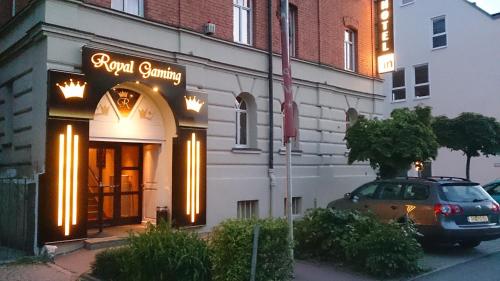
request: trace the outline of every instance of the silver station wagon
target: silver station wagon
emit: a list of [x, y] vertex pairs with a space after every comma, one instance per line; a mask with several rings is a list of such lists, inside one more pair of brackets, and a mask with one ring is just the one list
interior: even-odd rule
[[419, 239], [424, 243], [459, 243], [462, 247], [469, 248], [475, 247], [483, 241], [496, 239], [500, 237], [500, 206], [480, 185], [460, 178], [448, 177], [432, 177], [427, 179], [415, 178], [399, 178], [387, 180], [377, 180], [365, 184], [350, 193], [345, 194], [344, 198], [336, 200], [328, 204], [328, 207], [339, 209], [355, 209], [363, 212], [370, 211], [383, 221], [393, 220], [398, 221], [410, 220], [414, 222], [420, 235]]

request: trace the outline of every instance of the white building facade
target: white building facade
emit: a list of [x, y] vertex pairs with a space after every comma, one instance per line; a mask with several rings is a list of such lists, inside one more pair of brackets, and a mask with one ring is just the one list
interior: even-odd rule
[[[453, 118], [464, 112], [473, 112], [500, 119], [500, 14], [489, 14], [475, 5], [465, 0], [394, 0], [394, 21], [396, 65], [394, 72], [383, 75], [386, 98], [385, 116], [389, 116], [391, 111], [396, 108], [422, 106], [430, 106], [434, 116], [444, 115]], [[445, 148], [441, 148], [435, 161], [431, 163], [432, 174], [436, 176], [450, 176], [465, 177], [465, 169], [466, 157], [459, 152], [453, 152]], [[500, 157], [478, 157], [471, 160], [471, 180], [484, 184], [500, 176]]]

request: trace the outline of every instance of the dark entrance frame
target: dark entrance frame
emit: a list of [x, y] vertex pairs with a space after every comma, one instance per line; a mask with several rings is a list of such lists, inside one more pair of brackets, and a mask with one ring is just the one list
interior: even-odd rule
[[[112, 226], [141, 223], [142, 218], [143, 196], [142, 184], [143, 174], [143, 143], [113, 142], [107, 142], [89, 141], [89, 148], [93, 148], [97, 149], [97, 161], [103, 161], [99, 159], [103, 149], [114, 149], [114, 157], [113, 161], [114, 165], [113, 169], [114, 173], [114, 181], [112, 187], [112, 192], [104, 191], [104, 186], [100, 185], [97, 186], [98, 191], [94, 193], [88, 192], [88, 198], [93, 196], [97, 197], [98, 209], [97, 219], [95, 221], [91, 220], [88, 220], [88, 228], [93, 228], [107, 226]], [[123, 218], [121, 215], [121, 195], [137, 195], [138, 205], [138, 212], [137, 216]], [[137, 191], [122, 191], [121, 180], [121, 175], [123, 170], [138, 170], [138, 187]], [[138, 149], [138, 167], [124, 167], [122, 164], [123, 146], [136, 146]], [[113, 217], [110, 219], [103, 219], [103, 210], [104, 206], [103, 202], [105, 196], [113, 196]], [[98, 166], [99, 170], [98, 178], [102, 183], [102, 167]]]

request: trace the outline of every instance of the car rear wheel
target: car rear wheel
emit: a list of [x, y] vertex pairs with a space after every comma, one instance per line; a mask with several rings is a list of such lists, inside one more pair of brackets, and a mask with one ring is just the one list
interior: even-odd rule
[[476, 247], [479, 245], [480, 245], [481, 241], [462, 241], [464, 242], [459, 242], [459, 244], [462, 248], [469, 249]]

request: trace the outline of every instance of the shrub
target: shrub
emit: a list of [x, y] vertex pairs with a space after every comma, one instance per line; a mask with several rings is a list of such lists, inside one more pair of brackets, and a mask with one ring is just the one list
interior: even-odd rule
[[296, 245], [295, 252], [299, 258], [311, 258], [346, 262], [372, 275], [384, 277], [390, 277], [421, 271], [417, 261], [422, 255], [422, 250], [415, 238], [416, 230], [411, 223], [400, 224], [392, 222], [388, 224], [380, 222], [371, 214], [364, 214], [350, 210], [336, 210], [328, 208], [310, 210], [303, 219], [295, 223], [295, 233]]
[[289, 280], [293, 271], [288, 238], [288, 226], [285, 220], [281, 219], [267, 219], [265, 220], [229, 220], [224, 222], [214, 229], [210, 244], [213, 268], [212, 275], [214, 281], [238, 281], [249, 280], [250, 276], [253, 238], [253, 229], [256, 224], [260, 224], [260, 230], [257, 259], [256, 280], [262, 281], [275, 280], [273, 281]]
[[319, 208], [309, 210], [302, 219], [294, 222], [295, 253], [298, 258], [306, 259], [311, 258], [323, 260], [329, 260], [342, 261], [346, 259], [345, 252], [345, 248], [351, 243], [353, 230], [352, 224], [358, 221], [373, 221], [372, 216], [363, 215], [355, 211], [344, 211], [328, 208], [326, 209]]
[[[95, 261], [93, 273], [98, 276], [106, 280], [125, 280], [144, 281], [148, 280], [189, 281], [199, 281], [210, 280], [210, 264], [208, 248], [206, 242], [198, 238], [197, 234], [183, 231], [178, 231], [170, 229], [166, 224], [161, 224], [156, 226], [149, 225], [145, 233], [137, 235], [131, 235], [129, 238], [129, 245], [125, 248], [118, 250], [111, 250]], [[109, 265], [109, 270], [101, 269]]]
[[121, 266], [127, 264], [127, 259], [130, 255], [130, 247], [121, 247], [119, 248], [113, 248], [107, 249], [97, 254], [94, 261], [91, 266], [93, 274], [105, 280], [123, 280], [124, 278], [122, 272]]
[[391, 277], [404, 274], [415, 273], [421, 271], [418, 261], [423, 254], [420, 244], [415, 240], [416, 231], [412, 224], [400, 224], [393, 222], [388, 224], [380, 223], [372, 223], [368, 225], [359, 222], [353, 225], [356, 230], [353, 242], [348, 245], [346, 254], [350, 262], [359, 268], [363, 269], [370, 274], [381, 277]]

